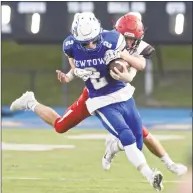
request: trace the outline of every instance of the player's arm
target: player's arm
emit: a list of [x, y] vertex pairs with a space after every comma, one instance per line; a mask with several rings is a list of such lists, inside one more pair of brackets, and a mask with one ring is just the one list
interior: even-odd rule
[[63, 51], [64, 53], [68, 58], [69, 63], [71, 67], [70, 71], [66, 74], [64, 73], [60, 70], [56, 70], [58, 80], [63, 83], [67, 83], [71, 82], [74, 78], [75, 77], [74, 74], [74, 70], [75, 66], [74, 62], [73, 53], [72, 49], [73, 41], [70, 36], [66, 38], [63, 43]]
[[[155, 50], [151, 45], [147, 45], [142, 51], [139, 56], [133, 56], [133, 57], [144, 60], [146, 59], [150, 59], [151, 58], [153, 53]], [[125, 81], [124, 80], [124, 79], [129, 81], [127, 82], [131, 82], [136, 75], [137, 71], [137, 69], [133, 67], [130, 67], [129, 70], [128, 75], [125, 70], [123, 73], [119, 72], [120, 81], [121, 80]], [[131, 55], [128, 54], [128, 52], [125, 54], [130, 57]], [[128, 63], [131, 64], [131, 63], [132, 62]]]
[[59, 81], [63, 83], [68, 83], [72, 81], [75, 77], [78, 77], [84, 80], [84, 81], [88, 80], [88, 79], [92, 73], [93, 72], [82, 69], [76, 68], [74, 63], [74, 59], [72, 58], [68, 58], [71, 68], [69, 72], [66, 74], [59, 70], [56, 70], [57, 76]]
[[132, 82], [137, 73], [137, 69], [132, 67], [129, 68], [128, 82]]
[[84, 81], [88, 80], [88, 79], [92, 73], [91, 71], [83, 70], [85, 69], [76, 68], [75, 61], [74, 63], [74, 58], [73, 49], [74, 41], [70, 36], [65, 40], [64, 41], [63, 46], [63, 50], [65, 54], [68, 58], [69, 63], [71, 67], [71, 70], [66, 74], [62, 73], [61, 71], [57, 71], [58, 75], [58, 80], [59, 78], [60, 82], [68, 82], [72, 81], [75, 77], [79, 77], [80, 78]]
[[145, 68], [146, 64], [146, 59], [150, 59], [151, 58], [153, 53], [156, 50], [153, 47], [145, 42], [142, 43], [146, 45], [145, 46], [144, 48], [140, 53], [140, 55], [135, 55], [137, 54], [131, 55], [129, 54], [128, 51], [125, 50], [121, 52], [120, 53], [121, 58], [122, 58], [127, 61], [130, 65], [138, 70], [143, 70]]
[[[124, 61], [127, 61], [129, 63], [128, 66], [123, 65], [123, 72], [121, 72], [117, 69], [115, 69], [116, 74], [112, 71], [111, 74], [112, 77], [112, 74], [117, 75], [118, 75], [118, 79], [123, 81], [126, 82], [131, 82], [134, 78], [136, 76], [137, 70], [135, 67], [129, 66], [130, 63], [126, 60]], [[117, 47], [120, 52], [120, 56], [122, 59], [121, 54], [122, 52], [125, 53], [126, 49], [125, 50], [126, 46], [126, 42], [124, 36], [120, 35], [119, 39], [118, 40]]]
[[77, 68], [76, 67], [74, 62], [74, 58], [72, 58], [68, 57], [69, 65], [70, 63], [71, 69]]
[[[111, 49], [107, 50], [104, 57], [104, 60], [107, 66], [111, 61], [112, 61], [116, 59], [121, 58], [121, 57], [120, 53], [125, 52], [126, 48], [126, 43], [125, 39], [123, 35], [118, 33], [119, 32], [115, 32], [119, 35], [117, 35], [118, 37], [115, 44], [115, 42], [112, 43], [113, 47], [112, 45]], [[130, 67], [129, 64], [128, 67]]]
[[[122, 58], [120, 56], [120, 52], [125, 50], [126, 46], [126, 42], [124, 36], [121, 34], [119, 34], [118, 40], [116, 46], [112, 50], [108, 50], [105, 54], [104, 60], [107, 65], [113, 60], [118, 58]], [[123, 72], [121, 72], [117, 69], [116, 68], [114, 73], [111, 69], [110, 74], [114, 79], [119, 80], [126, 82], [131, 82], [136, 75], [137, 71], [138, 70], [134, 68], [129, 66], [129, 63], [126, 67], [126, 65], [123, 65]], [[129, 71], [128, 69], [129, 67]]]
[[115, 66], [114, 71], [116, 72], [113, 72], [113, 70], [110, 70], [110, 74], [112, 78], [116, 80], [120, 80], [126, 82], [131, 82], [136, 75], [137, 71], [135, 68], [131, 67], [130, 67], [128, 71], [128, 67], [124, 64], [123, 65], [123, 70], [121, 73]]
[[142, 55], [136, 56], [130, 55], [126, 49], [122, 51], [120, 51], [120, 57], [126, 61], [133, 67], [138, 70], [142, 70], [144, 69], [146, 65], [146, 61], [144, 57]]

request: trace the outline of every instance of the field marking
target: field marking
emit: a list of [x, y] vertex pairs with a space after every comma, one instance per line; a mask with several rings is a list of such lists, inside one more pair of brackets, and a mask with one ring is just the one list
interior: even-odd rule
[[[97, 134], [84, 134], [68, 135], [67, 138], [69, 139], [84, 140], [105, 140], [106, 138], [109, 134], [99, 134], [95, 133]], [[170, 136], [166, 135], [154, 135], [157, 139], [162, 141], [173, 140], [180, 140], [185, 139], [185, 136], [181, 135], [168, 135]]]
[[[32, 180], [37, 181], [67, 181], [71, 182], [76, 181], [85, 182], [94, 180], [94, 181], [97, 179], [81, 178], [44, 178], [28, 177], [2, 177], [2, 180], [29, 180], [34, 181]], [[121, 179], [105, 178], [107, 179], [101, 179], [104, 181], [123, 181], [137, 183], [149, 183], [145, 180], [143, 180], [127, 179], [125, 177], [125, 180]], [[163, 183], [188, 183], [188, 181], [176, 180], [165, 180], [167, 181], [163, 181]]]
[[158, 130], [166, 131], [177, 130], [181, 131], [192, 130], [192, 124], [188, 124], [189, 123], [185, 124], [160, 124], [156, 125], [156, 124], [151, 126], [151, 129], [155, 131]]
[[20, 144], [8, 143], [2, 142], [2, 150], [17, 151], [48, 151], [56, 149], [72, 149], [76, 147], [73, 145], [55, 145], [39, 144]]

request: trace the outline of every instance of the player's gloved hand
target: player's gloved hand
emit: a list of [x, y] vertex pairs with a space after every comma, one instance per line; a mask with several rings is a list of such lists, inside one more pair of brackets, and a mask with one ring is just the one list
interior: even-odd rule
[[70, 82], [70, 79], [66, 74], [59, 70], [56, 70], [58, 80], [63, 83], [67, 83]]
[[120, 51], [118, 50], [107, 50], [104, 57], [104, 60], [107, 66], [112, 60], [118, 59], [116, 58], [120, 58]]
[[120, 72], [115, 66], [114, 71], [112, 70], [110, 70], [110, 73], [111, 77], [115, 79], [116, 80], [120, 80], [126, 82], [131, 82], [133, 79], [134, 77], [132, 72], [131, 74], [128, 70], [127, 66], [123, 64], [123, 72]]
[[89, 79], [93, 72], [88, 70], [77, 68], [74, 69], [74, 74], [78, 77], [82, 79], [84, 80], [82, 81], [87, 81]]

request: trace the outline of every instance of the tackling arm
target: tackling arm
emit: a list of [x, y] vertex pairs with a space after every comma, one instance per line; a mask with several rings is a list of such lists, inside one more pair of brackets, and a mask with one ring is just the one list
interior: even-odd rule
[[136, 76], [137, 70], [136, 68], [130, 67], [129, 70], [128, 82], [132, 82], [134, 77]]
[[120, 52], [120, 57], [127, 61], [130, 65], [138, 70], [143, 70], [145, 68], [146, 64], [146, 59], [150, 59], [151, 58], [153, 53], [155, 50], [152, 46], [143, 41], [142, 40], [138, 48], [138, 53], [140, 53], [140, 55], [133, 54], [133, 55], [128, 54], [128, 51], [124, 50], [125, 51]]
[[120, 80], [126, 82], [131, 82], [136, 75], [137, 71], [135, 68], [131, 67], [130, 67], [128, 71], [128, 66], [125, 65], [125, 62], [123, 65], [123, 72], [120, 72], [116, 67], [114, 68], [115, 72], [114, 73], [111, 69], [110, 73], [111, 77], [115, 79], [116, 80]]
[[146, 65], [146, 61], [144, 57], [142, 56], [134, 56], [129, 54], [127, 50], [124, 50], [120, 52], [120, 57], [126, 61], [134, 68], [138, 70], [142, 70], [144, 69]]

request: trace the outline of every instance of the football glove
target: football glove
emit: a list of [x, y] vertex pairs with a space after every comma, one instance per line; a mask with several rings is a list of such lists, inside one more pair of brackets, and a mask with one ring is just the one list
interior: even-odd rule
[[107, 66], [111, 61], [112, 61], [118, 58], [120, 58], [120, 51], [118, 50], [107, 50], [104, 57], [104, 60]]
[[92, 71], [90, 71], [78, 68], [75, 68], [74, 71], [75, 76], [76, 76], [80, 78], [84, 80], [82, 81], [87, 81], [90, 77], [92, 75]]

